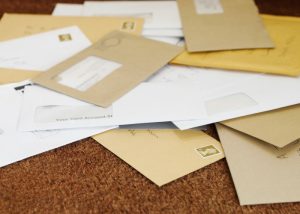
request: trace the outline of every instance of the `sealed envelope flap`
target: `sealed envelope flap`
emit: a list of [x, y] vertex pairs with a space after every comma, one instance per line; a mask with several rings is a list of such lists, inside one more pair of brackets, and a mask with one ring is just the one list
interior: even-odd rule
[[177, 0], [182, 22], [185, 39], [187, 46], [188, 52], [212, 51], [217, 50], [247, 49], [258, 48], [270, 48], [274, 46], [268, 35], [258, 14], [258, 10], [253, 0]]
[[234, 119], [222, 122], [222, 124], [251, 136], [269, 143], [277, 147], [281, 148], [299, 139], [300, 137], [300, 105], [297, 105], [288, 107], [267, 112], [257, 114], [239, 118]]
[[70, 96], [99, 106], [106, 107], [110, 105], [116, 100], [131, 90], [143, 81], [149, 77], [165, 65], [176, 56], [182, 52], [182, 48], [177, 46], [167, 44], [117, 31], [114, 31], [105, 36], [100, 40], [90, 47], [81, 52], [33, 79], [34, 82], [48, 88]]

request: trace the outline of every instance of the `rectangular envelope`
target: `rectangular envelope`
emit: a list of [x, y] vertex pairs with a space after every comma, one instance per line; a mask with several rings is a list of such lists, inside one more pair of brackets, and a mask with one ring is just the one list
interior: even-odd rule
[[297, 141], [285, 147], [280, 149], [250, 136], [237, 131], [220, 124], [216, 126], [222, 144], [237, 193], [241, 205], [248, 205], [272, 203], [292, 202], [296, 202], [300, 201], [300, 146], [300, 142]]
[[[95, 42], [105, 35], [113, 30], [119, 30], [135, 34], [140, 34], [143, 28], [143, 20], [136, 18], [125, 18], [103, 17], [56, 17], [49, 15], [39, 15], [17, 14], [4, 14], [0, 23], [0, 41], [3, 41], [38, 33], [49, 31], [55, 29], [77, 25], [85, 35], [89, 38], [91, 42]], [[39, 74], [37, 72], [25, 70], [5, 69], [0, 69], [0, 83], [5, 83], [16, 82], [31, 78]]]
[[106, 127], [82, 129], [60, 130], [47, 131], [27, 132], [20, 132], [16, 130], [18, 123], [20, 110], [22, 106], [22, 89], [26, 83], [19, 83], [10, 85], [0, 86], [0, 118], [1, 116], [0, 125], [0, 167], [2, 167], [33, 156], [53, 149], [58, 148], [73, 142], [117, 127]]
[[81, 16], [83, 11], [83, 4], [76, 4], [70, 3], [72, 4], [66, 3], [57, 3], [52, 13], [53, 16]]
[[220, 143], [203, 132], [194, 130], [183, 131], [175, 130], [134, 130], [131, 129], [127, 130], [117, 130], [94, 136], [93, 138], [106, 148], [119, 157], [153, 182], [159, 186], [161, 186], [190, 173], [219, 160], [224, 157]]
[[177, 55], [182, 52], [182, 48], [177, 46], [171, 45], [118, 31], [115, 31], [107, 35], [90, 47], [67, 60], [34, 78], [32, 81], [43, 86], [78, 99], [103, 107], [107, 107], [122, 96], [134, 88], [140, 83], [148, 78], [164, 66]]
[[249, 135], [258, 139], [266, 142], [280, 148], [284, 147], [300, 138], [300, 105], [296, 105], [288, 107], [279, 109], [272, 111], [257, 114], [221, 122], [222, 124], [235, 130]]
[[118, 16], [125, 17], [127, 16], [143, 18], [145, 21], [143, 33], [144, 36], [183, 36], [180, 17], [176, 1], [100, 1], [85, 1], [82, 14], [85, 16]]
[[232, 70], [243, 71], [267, 73], [284, 75], [297, 76], [300, 74], [300, 62], [299, 58], [300, 54], [300, 37], [298, 36], [300, 33], [300, 18], [298, 17], [275, 16], [267, 15], [262, 15], [262, 18], [267, 29], [272, 39], [277, 46], [273, 49], [240, 50], [230, 51], [209, 52], [203, 53], [192, 53], [184, 52], [173, 60], [172, 63], [179, 64], [202, 67], [208, 67]]
[[188, 52], [212, 51], [219, 50], [249, 49], [256, 48], [272, 48], [274, 46], [258, 14], [258, 10], [253, 0], [177, 0], [183, 27], [183, 30]]

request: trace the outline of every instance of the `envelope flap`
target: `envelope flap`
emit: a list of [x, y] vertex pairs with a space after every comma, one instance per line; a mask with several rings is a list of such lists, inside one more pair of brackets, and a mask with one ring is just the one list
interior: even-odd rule
[[296, 105], [290, 107], [279, 109], [272, 111], [248, 116], [244, 117], [221, 122], [223, 124], [234, 129], [269, 143], [277, 147], [283, 147], [299, 139], [300, 137], [300, 105]]

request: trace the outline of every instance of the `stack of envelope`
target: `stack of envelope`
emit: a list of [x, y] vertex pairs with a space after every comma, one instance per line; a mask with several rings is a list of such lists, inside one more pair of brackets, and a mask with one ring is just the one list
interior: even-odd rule
[[[300, 18], [265, 15], [260, 15], [253, 0], [179, 0], [175, 1], [107, 1], [101, 2], [87, 1], [83, 4], [57, 4], [52, 15], [4, 14], [0, 22], [0, 113], [4, 119], [0, 121], [0, 138], [3, 143], [0, 152], [0, 167], [10, 164], [41, 153], [91, 136], [98, 142], [159, 186], [163, 185], [226, 157], [241, 205], [268, 203], [293, 202], [300, 200], [300, 192], [297, 187], [300, 176], [299, 170], [300, 146], [298, 141], [300, 128], [300, 63], [298, 59], [300, 55]], [[203, 132], [207, 125], [215, 122], [221, 143]]]

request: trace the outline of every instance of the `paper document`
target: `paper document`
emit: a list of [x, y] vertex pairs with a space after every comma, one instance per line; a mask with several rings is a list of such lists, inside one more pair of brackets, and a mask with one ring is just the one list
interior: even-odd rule
[[217, 125], [218, 133], [222, 144], [237, 193], [241, 205], [248, 205], [272, 203], [292, 202], [296, 202], [300, 201], [300, 170], [300, 145], [299, 141], [293, 143], [283, 148], [279, 149], [273, 146], [248, 135], [242, 133], [222, 125]]
[[221, 159], [224, 157], [220, 143], [203, 132], [194, 130], [183, 131], [169, 130], [138, 130], [130, 129], [128, 130], [116, 130], [94, 136], [93, 138], [106, 148], [122, 159], [153, 182], [159, 186], [161, 186], [190, 173], [204, 167]]

